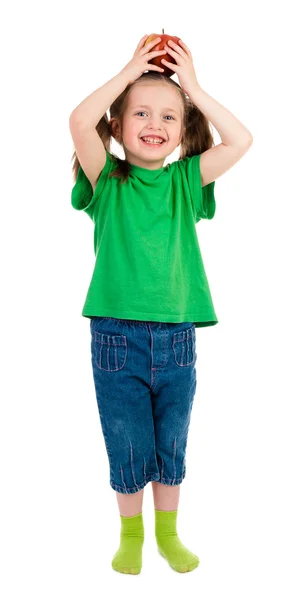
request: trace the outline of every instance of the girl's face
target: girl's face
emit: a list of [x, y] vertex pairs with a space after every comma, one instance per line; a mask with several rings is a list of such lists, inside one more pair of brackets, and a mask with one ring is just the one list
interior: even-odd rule
[[[166, 157], [171, 154], [180, 143], [182, 134], [183, 110], [182, 102], [179, 93], [166, 84], [149, 82], [136, 85], [131, 91], [128, 99], [128, 103], [123, 118], [123, 131], [117, 133], [122, 134], [121, 141], [125, 151], [125, 157], [131, 164], [150, 169], [161, 168]], [[145, 143], [142, 138], [151, 137], [158, 136], [164, 140], [162, 143]]]

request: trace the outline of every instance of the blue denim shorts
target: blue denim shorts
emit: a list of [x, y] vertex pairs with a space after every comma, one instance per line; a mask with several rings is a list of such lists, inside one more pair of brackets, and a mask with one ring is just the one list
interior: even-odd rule
[[150, 321], [126, 320], [109, 317], [92, 317], [90, 321], [91, 339], [91, 356], [95, 389], [101, 425], [110, 467], [110, 486], [118, 492], [127, 494], [136, 493], [152, 480], [168, 485], [177, 485], [181, 483], [186, 473], [186, 462], [185, 457], [191, 412], [196, 389], [196, 332], [194, 322], [172, 323]]

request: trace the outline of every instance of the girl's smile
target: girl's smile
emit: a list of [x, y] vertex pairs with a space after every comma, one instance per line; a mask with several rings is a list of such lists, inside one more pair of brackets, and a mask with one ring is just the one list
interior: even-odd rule
[[165, 140], [161, 141], [163, 142], [155, 141], [148, 141], [148, 136], [143, 136], [145, 137], [140, 138], [141, 142], [147, 147], [151, 148], [155, 148], [163, 146], [164, 143], [165, 145]]

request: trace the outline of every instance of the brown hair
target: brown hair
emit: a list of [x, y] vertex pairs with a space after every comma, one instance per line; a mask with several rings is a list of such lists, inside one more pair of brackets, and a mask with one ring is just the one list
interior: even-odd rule
[[[117, 118], [122, 126], [123, 116], [131, 89], [138, 83], [150, 80], [154, 80], [176, 87], [182, 99], [184, 110], [182, 128], [182, 136], [180, 146], [180, 154], [178, 160], [200, 154], [215, 145], [211, 128], [210, 123], [203, 113], [192, 102], [176, 81], [158, 72], [152, 71], [143, 74], [137, 79], [126, 87], [123, 91], [110, 106], [110, 118]], [[110, 153], [110, 145], [112, 134], [112, 129], [106, 112], [96, 126], [96, 130], [104, 145], [106, 150]], [[126, 159], [122, 160], [116, 155], [112, 154], [117, 164], [117, 168], [109, 174], [109, 177], [123, 177], [122, 184], [127, 180], [130, 172], [130, 164]], [[73, 175], [76, 182], [80, 164], [75, 150], [72, 157], [74, 161], [72, 168]]]

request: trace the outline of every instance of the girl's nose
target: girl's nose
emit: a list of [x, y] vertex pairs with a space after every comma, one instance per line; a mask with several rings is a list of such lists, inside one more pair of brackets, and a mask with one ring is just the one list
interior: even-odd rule
[[162, 127], [160, 119], [154, 118], [149, 120], [148, 129], [155, 130], [162, 130]]
[[157, 128], [161, 128], [161, 121], [160, 117], [155, 116], [151, 116], [149, 120], [149, 126], [151, 126]]

